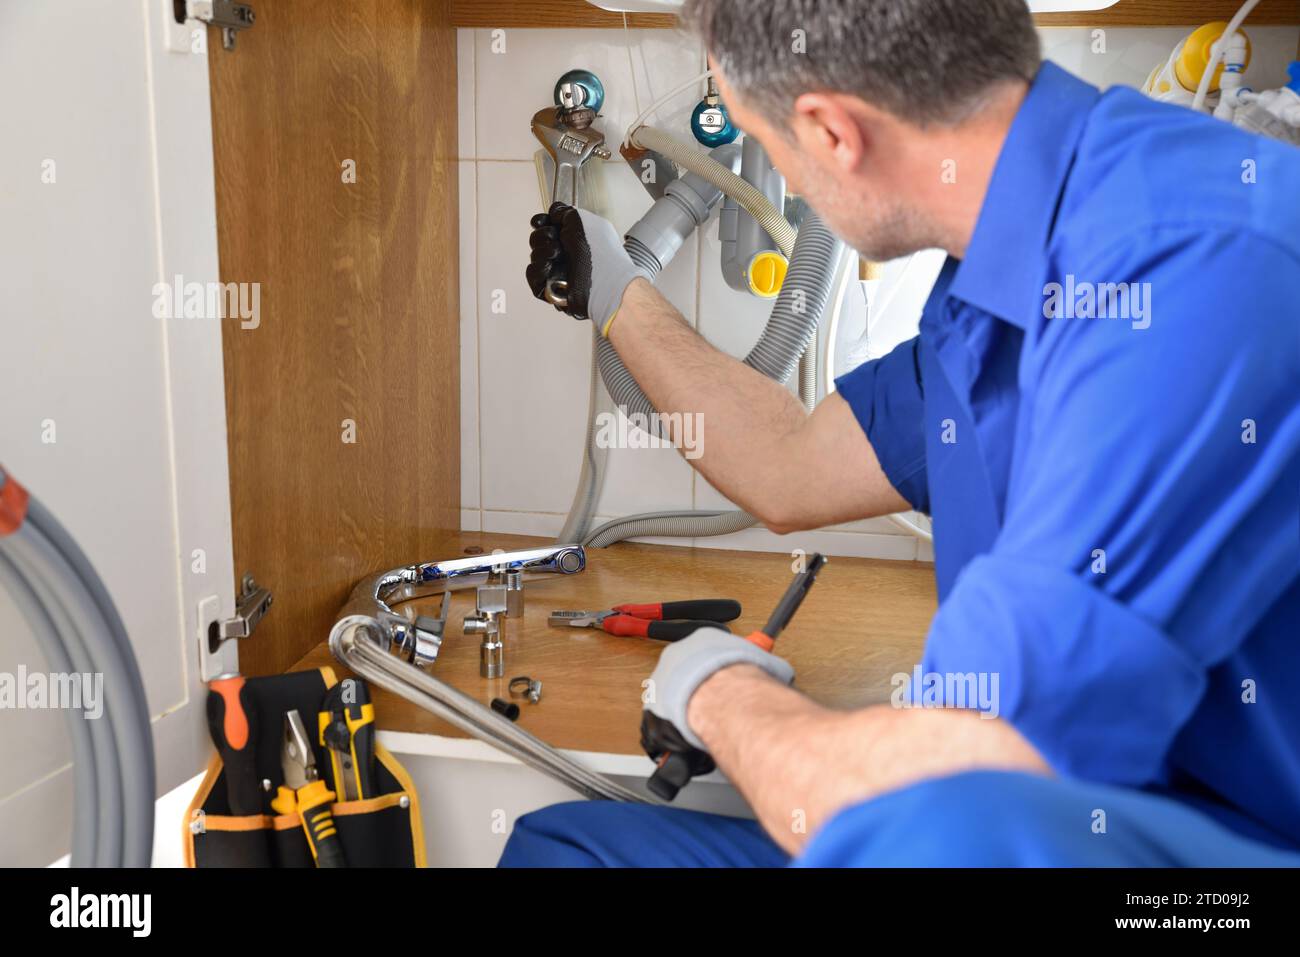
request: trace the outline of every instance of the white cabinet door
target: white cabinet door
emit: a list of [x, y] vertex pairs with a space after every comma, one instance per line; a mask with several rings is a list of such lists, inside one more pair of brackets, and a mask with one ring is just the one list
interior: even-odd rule
[[[171, 0], [61, 0], [57, 3], [0, 0], [0, 289], [0, 461], [63, 521], [94, 563], [120, 610], [140, 661], [154, 722], [160, 794], [195, 773], [209, 753], [198, 663], [198, 607], [214, 595], [223, 615], [234, 611], [221, 327], [215, 318], [157, 318], [158, 284], [216, 282], [218, 275], [207, 53], [192, 51], [170, 20]], [[6, 708], [0, 719], [0, 865], [42, 865], [62, 856], [69, 847], [72, 793], [70, 747], [59, 712]], [[7, 597], [0, 594], [0, 673], [47, 669]], [[181, 821], [159, 822], [174, 831]]]

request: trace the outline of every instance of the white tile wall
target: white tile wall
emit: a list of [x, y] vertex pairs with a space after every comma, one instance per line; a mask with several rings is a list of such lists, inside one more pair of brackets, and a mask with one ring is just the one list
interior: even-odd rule
[[[559, 532], [577, 481], [585, 421], [590, 361], [590, 327], [564, 318], [531, 297], [524, 281], [527, 222], [542, 204], [533, 158], [538, 146], [528, 127], [533, 112], [550, 104], [554, 81], [575, 66], [595, 71], [607, 88], [600, 126], [614, 142], [642, 107], [704, 68], [703, 50], [681, 33], [657, 30], [462, 30], [458, 32], [461, 235], [462, 431], [462, 516], [465, 529], [553, 536]], [[686, 246], [660, 279], [658, 286], [708, 340], [734, 354], [743, 355], [758, 338], [769, 304], [730, 290], [718, 274], [717, 218]], [[671, 449], [611, 450], [600, 520], [639, 511], [729, 507], [727, 501]], [[1088, 28], [1043, 29], [1045, 55], [1097, 85], [1140, 84], [1186, 32], [1183, 28], [1108, 29], [1103, 42]], [[883, 518], [810, 533], [779, 537], [760, 528], [698, 543], [716, 547], [785, 551], [798, 547], [840, 555], [933, 561], [933, 550]], [[633, 173], [617, 158], [602, 165], [597, 197], [601, 212], [622, 230], [645, 211], [649, 201]], [[1281, 83], [1297, 45], [1293, 28], [1257, 28], [1251, 32], [1256, 58], [1250, 74], [1261, 85]], [[894, 305], [904, 314], [900, 340], [917, 317], [935, 269], [915, 268]], [[657, 124], [686, 136], [693, 95], [678, 96], [656, 116]], [[892, 264], [886, 278], [899, 274], [899, 264]]]

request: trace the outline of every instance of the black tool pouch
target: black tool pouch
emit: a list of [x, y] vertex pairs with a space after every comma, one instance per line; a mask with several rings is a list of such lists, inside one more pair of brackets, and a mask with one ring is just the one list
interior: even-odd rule
[[[214, 754], [203, 780], [186, 814], [184, 843], [186, 864], [191, 867], [314, 867], [314, 861], [297, 813], [231, 816], [220, 757]], [[375, 744], [376, 797], [330, 805], [348, 867], [424, 867], [425, 857], [418, 798], [405, 768], [381, 745]], [[262, 730], [255, 745], [259, 779], [272, 781], [271, 793], [284, 781], [280, 765], [280, 721], [286, 712], [295, 709], [314, 722], [327, 690], [337, 682], [331, 667], [245, 680]], [[328, 767], [327, 750], [313, 739], [317, 767]]]

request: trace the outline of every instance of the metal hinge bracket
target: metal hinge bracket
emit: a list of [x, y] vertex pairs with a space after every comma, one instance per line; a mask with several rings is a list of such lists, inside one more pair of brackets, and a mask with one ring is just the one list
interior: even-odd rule
[[236, 42], [236, 36], [239, 32], [252, 27], [255, 21], [254, 9], [248, 4], [235, 2], [232, 0], [184, 0], [186, 18], [198, 20], [221, 30], [223, 47], [227, 50], [234, 50]]
[[272, 606], [274, 596], [268, 589], [258, 586], [251, 574], [245, 574], [241, 582], [241, 591], [237, 603], [236, 612], [233, 617], [217, 622], [213, 622], [213, 634], [209, 635], [211, 650], [215, 653], [216, 647], [229, 639], [240, 639], [249, 637]]

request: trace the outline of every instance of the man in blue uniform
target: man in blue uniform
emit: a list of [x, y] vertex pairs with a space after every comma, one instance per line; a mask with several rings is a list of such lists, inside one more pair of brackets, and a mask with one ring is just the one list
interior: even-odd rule
[[[1123, 88], [1104, 94], [1040, 59], [1037, 36], [1023, 0], [692, 0], [686, 13], [702, 34], [733, 116], [830, 226], [871, 260], [938, 246], [950, 253], [913, 340], [849, 374], [810, 417], [785, 390], [703, 342], [625, 257], [613, 227], [586, 211], [553, 210], [554, 229], [534, 239], [533, 285], [553, 265], [591, 259], [581, 316], [598, 322], [658, 410], [703, 413], [709, 443], [695, 467], [739, 504], [782, 533], [913, 508], [933, 515], [940, 602], [908, 706], [829, 712], [796, 692], [787, 663], [721, 631], [702, 631], [662, 653], [652, 710], [711, 756], [754, 807], [757, 823], [679, 810], [592, 802], [561, 805], [519, 819], [502, 862], [525, 865], [924, 864], [1201, 865], [1300, 864], [1300, 151]], [[954, 677], [997, 677], [995, 708], [953, 699]]]

